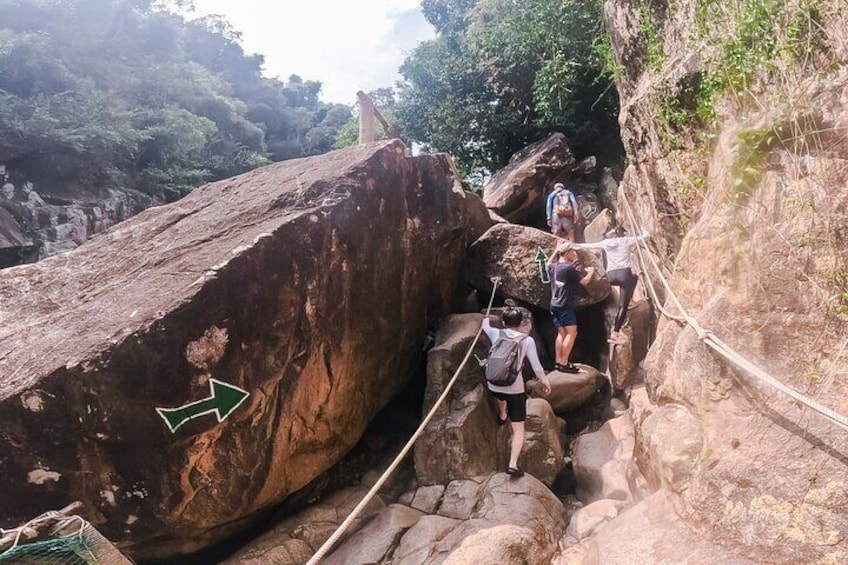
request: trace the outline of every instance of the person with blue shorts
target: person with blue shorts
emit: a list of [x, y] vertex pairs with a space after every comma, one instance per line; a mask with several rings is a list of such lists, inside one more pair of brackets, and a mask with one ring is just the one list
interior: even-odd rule
[[586, 268], [585, 275], [581, 274], [574, 266], [578, 258], [577, 253], [571, 242], [567, 241], [559, 245], [549, 259], [547, 267], [551, 283], [551, 312], [554, 325], [557, 331], [557, 335], [555, 343], [555, 369], [562, 372], [576, 373], [580, 370], [568, 360], [577, 335], [577, 322], [574, 304], [577, 297], [586, 293], [584, 287], [588, 285], [596, 270], [591, 266]]

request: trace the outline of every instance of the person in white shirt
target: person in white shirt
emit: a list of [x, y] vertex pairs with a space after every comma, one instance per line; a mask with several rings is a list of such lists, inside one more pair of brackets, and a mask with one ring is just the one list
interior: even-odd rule
[[[524, 473], [518, 465], [518, 461], [525, 438], [526, 400], [524, 379], [519, 375], [515, 382], [507, 386], [499, 386], [487, 383], [488, 388], [496, 399], [498, 408], [497, 422], [504, 425], [508, 419], [511, 423], [512, 433], [510, 456], [507, 473], [513, 477], [521, 477]], [[530, 328], [525, 326], [522, 312], [508, 299], [500, 319], [509, 337], [526, 336], [521, 342], [518, 365], [522, 366], [524, 359], [529, 361], [535, 375], [540, 380], [543, 394], [550, 394], [550, 383], [539, 360], [535, 340], [526, 333]], [[491, 326], [490, 320], [487, 316], [482, 323], [482, 328], [492, 344], [500, 337], [499, 330]]]
[[627, 337], [620, 331], [624, 323], [629, 305], [639, 278], [632, 270], [631, 254], [639, 243], [648, 239], [649, 234], [645, 233], [635, 237], [625, 235], [625, 230], [621, 225], [605, 233], [605, 239], [599, 242], [579, 244], [573, 246], [584, 249], [591, 248], [600, 248], [605, 250], [607, 257], [607, 274], [610, 285], [619, 287], [618, 298], [618, 308], [614, 323], [613, 330], [608, 341], [619, 346], [627, 342]]

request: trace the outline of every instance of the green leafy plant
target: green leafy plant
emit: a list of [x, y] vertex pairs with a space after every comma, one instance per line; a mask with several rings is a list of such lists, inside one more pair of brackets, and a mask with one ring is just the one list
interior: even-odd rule
[[729, 195], [735, 202], [742, 202], [749, 196], [756, 187], [761, 179], [766, 161], [771, 151], [781, 143], [786, 129], [782, 126], [741, 131], [736, 144], [737, 150], [737, 158], [730, 172], [732, 182]]

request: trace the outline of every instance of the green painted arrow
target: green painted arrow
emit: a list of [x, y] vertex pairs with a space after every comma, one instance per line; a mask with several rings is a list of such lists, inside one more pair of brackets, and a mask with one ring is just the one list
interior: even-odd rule
[[548, 256], [546, 255], [541, 247], [538, 247], [538, 251], [535, 260], [539, 263], [540, 275], [541, 279], [543, 283], [550, 283], [549, 272], [548, 274], [547, 266]]
[[210, 388], [211, 396], [185, 405], [177, 408], [156, 408], [157, 413], [164, 419], [171, 432], [175, 433], [185, 423], [197, 417], [214, 412], [219, 423], [224, 420], [241, 404], [249, 397], [249, 393], [242, 389], [210, 377]]

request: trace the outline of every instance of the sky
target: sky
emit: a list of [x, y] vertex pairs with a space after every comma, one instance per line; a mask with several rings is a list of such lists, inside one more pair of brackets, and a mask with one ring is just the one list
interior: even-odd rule
[[433, 37], [435, 32], [420, 12], [419, 0], [277, 0], [193, 0], [195, 11], [187, 17], [215, 14], [224, 15], [234, 28], [242, 34], [242, 44], [247, 53], [262, 53], [265, 57], [264, 71], [267, 76], [284, 79], [294, 73], [306, 80], [316, 80], [322, 83], [321, 100], [352, 105], [356, 100], [356, 91], [392, 86], [400, 77], [396, 72], [405, 57], [419, 42]]

